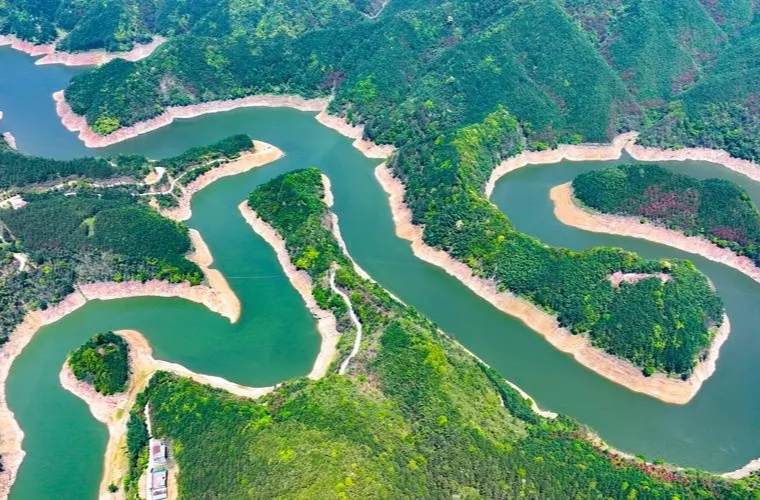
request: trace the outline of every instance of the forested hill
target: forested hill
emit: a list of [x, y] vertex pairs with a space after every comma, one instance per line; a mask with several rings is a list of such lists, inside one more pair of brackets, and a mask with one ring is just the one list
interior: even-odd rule
[[[156, 25], [153, 30], [173, 38], [149, 59], [134, 64], [117, 61], [75, 79], [65, 94], [75, 110], [93, 124], [108, 118], [123, 126], [157, 115], [165, 107], [270, 92], [314, 96], [335, 94], [332, 111], [367, 124], [367, 135], [374, 141], [398, 144], [480, 121], [501, 103], [521, 122], [532, 147], [541, 148], [561, 142], [602, 141], [623, 130], [642, 130], [645, 143], [669, 146], [704, 145], [727, 148], [733, 155], [757, 159], [760, 149], [755, 92], [760, 86], [760, 25], [757, 1], [720, 2], [691, 0], [588, 1], [584, 0], [457, 1], [391, 0], [375, 20], [356, 11], [378, 9], [379, 2], [334, 0], [297, 1], [245, 4], [217, 0], [188, 3], [188, 13], [168, 1], [160, 16], [183, 20], [183, 30]], [[152, 4], [146, 0], [133, 0], [136, 5]]]
[[718, 179], [702, 180], [676, 173], [655, 165], [624, 165], [601, 170], [583, 173], [573, 180], [573, 189], [576, 197], [584, 204], [600, 212], [642, 217], [643, 220], [650, 221], [691, 236], [703, 236], [719, 246], [729, 248], [739, 255], [746, 255], [756, 263], [760, 263], [760, 213], [747, 192], [734, 182]]
[[[412, 212], [414, 224], [424, 226], [423, 239], [429, 245], [442, 250], [469, 266], [475, 275], [497, 283], [501, 290], [508, 290], [529, 300], [557, 317], [560, 324], [576, 334], [587, 334], [592, 344], [614, 355], [628, 360], [642, 368], [645, 374], [661, 371], [688, 377], [699, 357], [711, 342], [715, 327], [721, 323], [723, 310], [721, 301], [704, 276], [689, 262], [678, 259], [649, 260], [618, 248], [598, 247], [579, 252], [547, 245], [513, 227], [507, 217], [483, 196], [483, 188], [491, 172], [502, 158], [512, 156], [524, 146], [517, 121], [503, 108], [486, 117], [484, 121], [438, 137], [435, 141], [408, 145], [400, 149], [391, 162], [394, 173], [405, 185], [405, 200]], [[653, 274], [663, 272], [670, 276], [666, 282], [655, 276], [633, 283], [612, 284], [610, 276], [616, 272]]]
[[[348, 325], [345, 302], [331, 290], [328, 276], [334, 263], [336, 284], [346, 295], [365, 328], [361, 348], [343, 377], [332, 372], [319, 381], [289, 380], [260, 401], [251, 401], [166, 373], [157, 373], [132, 410], [128, 439], [131, 469], [127, 493], [136, 487], [143, 470], [137, 465], [146, 441], [143, 407], [150, 405], [154, 435], [170, 440], [179, 468], [178, 493], [181, 498], [519, 498], [542, 499], [602, 498], [695, 499], [744, 499], [752, 496], [754, 478], [732, 483], [704, 473], [675, 471], [613, 456], [588, 441], [587, 431], [569, 418], [546, 419], [535, 414], [527, 402], [494, 371], [478, 362], [412, 307], [403, 306], [374, 282], [360, 278], [332, 235], [319, 172], [313, 169], [284, 174], [254, 190], [248, 204], [285, 239], [290, 259], [313, 278], [315, 300], [335, 313], [341, 325]], [[341, 340], [342, 356], [352, 341], [350, 328]]]

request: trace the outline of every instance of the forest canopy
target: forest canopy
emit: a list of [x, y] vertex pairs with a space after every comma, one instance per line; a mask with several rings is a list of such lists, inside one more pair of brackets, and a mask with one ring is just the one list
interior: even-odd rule
[[[501, 290], [508, 290], [527, 299], [557, 317], [559, 324], [574, 333], [588, 335], [593, 345], [635, 364], [648, 374], [658, 370], [687, 378], [702, 353], [710, 344], [716, 327], [722, 323], [723, 304], [707, 280], [690, 262], [677, 259], [649, 260], [619, 248], [599, 247], [580, 252], [549, 246], [513, 228], [507, 217], [483, 197], [483, 189], [491, 172], [501, 160], [514, 154], [523, 147], [518, 121], [502, 108], [480, 123], [437, 137], [435, 141], [401, 147], [391, 163], [393, 170], [405, 185], [405, 201], [412, 211], [413, 223], [424, 226], [423, 239], [427, 244], [445, 251], [470, 267], [475, 275], [496, 282]], [[665, 273], [671, 278], [665, 281], [654, 276], [637, 282], [613, 285], [609, 277], [615, 272], [632, 273]]]
[[689, 236], [702, 236], [719, 246], [729, 248], [739, 255], [745, 255], [760, 264], [760, 213], [747, 192], [734, 182], [718, 179], [699, 180], [686, 175], [675, 173], [656, 165], [623, 165], [602, 170], [583, 173], [573, 180], [574, 194], [579, 201], [590, 208], [606, 213], [640, 217], [647, 221], [681, 232]]
[[118, 335], [112, 332], [97, 334], [70, 354], [68, 364], [76, 378], [90, 385], [99, 393], [105, 395], [112, 395], [124, 391], [127, 386], [130, 371], [129, 362], [129, 348], [125, 341]]
[[642, 143], [667, 147], [702, 146], [724, 148], [736, 156], [751, 159], [760, 158], [756, 91], [760, 77], [760, 64], [756, 64], [760, 35], [757, 4], [749, 2], [707, 2], [681, 0], [677, 6], [657, 0], [647, 0], [626, 6], [616, 1], [431, 2], [418, 0], [391, 0], [372, 21], [365, 14], [378, 12], [381, 2], [292, 1], [231, 7], [227, 3], [210, 0], [186, 11], [187, 29], [156, 27], [171, 39], [148, 59], [133, 64], [118, 60], [73, 79], [65, 95], [75, 112], [85, 116], [92, 126], [102, 119], [115, 119], [122, 127], [153, 117], [167, 107], [267, 93], [298, 94], [306, 97], [334, 95], [330, 110], [366, 127], [366, 136], [378, 142], [398, 145], [480, 121], [502, 103], [520, 122], [532, 148], [540, 149], [564, 142], [609, 140], [617, 131], [640, 130]]

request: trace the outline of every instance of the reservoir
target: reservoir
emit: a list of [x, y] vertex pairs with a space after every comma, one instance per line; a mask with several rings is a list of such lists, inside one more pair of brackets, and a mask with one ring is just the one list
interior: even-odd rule
[[[635, 239], [594, 234], [563, 226], [553, 216], [548, 190], [588, 169], [604, 167], [616, 162], [573, 162], [527, 167], [507, 175], [497, 185], [492, 200], [522, 230], [550, 243], [579, 250], [599, 245], [617, 245], [649, 257], [678, 257], [690, 259], [714, 282], [725, 303], [733, 329], [722, 349], [716, 372], [687, 406], [668, 405], [608, 382], [552, 347], [538, 334], [494, 308], [444, 272], [415, 258], [407, 241], [396, 238], [387, 199], [372, 174], [379, 160], [368, 160], [351, 146], [351, 141], [317, 123], [312, 114], [286, 109], [248, 108], [181, 121], [157, 131], [102, 150], [89, 150], [59, 123], [51, 96], [80, 70], [55, 66], [34, 66], [32, 58], [0, 46], [0, 108], [4, 113], [0, 131], [11, 130], [24, 153], [63, 158], [132, 152], [160, 158], [240, 132], [275, 145], [287, 153], [284, 159], [248, 173], [218, 181], [192, 198], [193, 217], [186, 224], [200, 231], [215, 258], [213, 266], [223, 273], [241, 300], [243, 313], [235, 326], [199, 305], [179, 299], [142, 298], [90, 303], [55, 324], [43, 328], [13, 365], [8, 382], [8, 401], [26, 435], [23, 446], [27, 454], [10, 497], [15, 500], [95, 498], [101, 474], [107, 430], [90, 415], [85, 403], [61, 388], [57, 377], [66, 355], [96, 332], [124, 328], [138, 329], [150, 340], [157, 358], [182, 364], [195, 371], [224, 377], [245, 385], [264, 386], [309, 373], [320, 346], [314, 321], [280, 269], [272, 249], [246, 226], [236, 207], [257, 185], [288, 170], [316, 166], [331, 178], [343, 234], [352, 257], [375, 279], [406, 302], [417, 307], [443, 329], [532, 396], [545, 409], [565, 413], [592, 427], [611, 445], [631, 453], [720, 472], [736, 469], [760, 454], [760, 392], [754, 390], [754, 381], [760, 380], [760, 345], [755, 310], [760, 301], [760, 286], [737, 271], [679, 251]], [[701, 177], [724, 177], [741, 183], [760, 205], [760, 185], [719, 166], [694, 161], [662, 165]]]

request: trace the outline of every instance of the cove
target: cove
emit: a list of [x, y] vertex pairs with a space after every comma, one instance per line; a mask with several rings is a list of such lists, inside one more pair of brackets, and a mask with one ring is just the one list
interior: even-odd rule
[[[103, 150], [88, 150], [57, 121], [50, 93], [63, 87], [76, 70], [58, 67], [35, 67], [29, 57], [0, 47], [0, 109], [6, 112], [0, 130], [12, 130], [23, 152], [66, 158], [88, 154], [140, 153], [153, 157], [165, 156], [236, 133], [245, 133], [279, 147], [288, 155], [276, 163], [242, 175], [218, 181], [194, 196], [189, 226], [200, 231], [215, 258], [214, 267], [222, 271], [242, 301], [243, 315], [236, 326], [198, 306], [178, 299], [134, 299], [92, 303], [40, 332], [13, 366], [8, 383], [8, 401], [25, 432], [24, 448], [28, 453], [10, 497], [17, 499], [95, 497], [107, 432], [89, 414], [83, 403], [59, 387], [58, 373], [67, 353], [98, 331], [125, 328], [140, 329], [153, 345], [156, 357], [248, 385], [265, 385], [308, 373], [318, 350], [318, 333], [300, 298], [285, 278], [271, 249], [249, 229], [237, 211], [237, 206], [255, 186], [287, 170], [316, 165], [331, 178], [344, 239], [354, 259], [386, 288], [433, 319], [439, 326], [536, 399], [541, 407], [566, 413], [595, 428], [607, 442], [622, 450], [716, 471], [733, 470], [760, 454], [760, 436], [756, 431], [760, 395], [743, 388], [760, 374], [752, 364], [760, 348], [752, 327], [752, 311], [760, 296], [758, 285], [733, 270], [675, 250], [634, 239], [594, 235], [562, 226], [553, 216], [547, 190], [590, 168], [600, 168], [611, 163], [570, 163], [524, 168], [505, 177], [498, 185], [492, 200], [511, 218], [517, 227], [550, 243], [579, 249], [598, 244], [614, 244], [651, 256], [678, 256], [690, 259], [714, 281], [724, 299], [734, 328], [722, 351], [717, 372], [688, 406], [671, 406], [628, 391], [601, 378], [559, 352], [519, 322], [495, 310], [441, 270], [415, 259], [407, 242], [396, 239], [386, 197], [374, 179], [373, 169], [379, 161], [365, 159], [345, 138], [315, 122], [312, 114], [285, 109], [245, 109], [178, 122], [152, 133]], [[726, 176], [732, 173], [715, 165], [690, 162], [674, 165], [694, 175]], [[760, 187], [737, 176], [756, 200], [760, 202]]]

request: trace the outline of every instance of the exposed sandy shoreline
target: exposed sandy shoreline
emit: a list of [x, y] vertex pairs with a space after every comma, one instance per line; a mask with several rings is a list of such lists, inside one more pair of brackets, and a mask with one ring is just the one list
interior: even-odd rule
[[364, 133], [364, 125], [355, 126], [347, 123], [343, 117], [327, 114], [326, 107], [315, 117], [321, 124], [336, 131], [342, 135], [351, 139], [354, 139], [353, 146], [364, 154], [367, 158], [384, 159], [390, 156], [396, 149], [393, 145], [379, 145], [367, 140], [363, 139]]
[[610, 144], [561, 145], [557, 148], [543, 151], [525, 151], [504, 161], [494, 169], [485, 187], [486, 198], [490, 198], [496, 183], [499, 179], [508, 173], [530, 165], [535, 165], [557, 163], [564, 160], [577, 161], [607, 161], [620, 158], [624, 149], [635, 140], [638, 134], [634, 132], [618, 135]]
[[[60, 373], [60, 381], [62, 386], [85, 402], [96, 419], [108, 427], [109, 437], [104, 460], [104, 471], [99, 490], [99, 498], [104, 499], [125, 498], [121, 482], [128, 469], [127, 458], [124, 452], [126, 444], [126, 428], [130, 410], [134, 405], [136, 397], [147, 385], [154, 373], [160, 370], [170, 372], [183, 377], [188, 377], [201, 384], [207, 384], [227, 391], [238, 396], [255, 399], [272, 391], [274, 387], [255, 388], [239, 385], [222, 378], [193, 372], [181, 365], [155, 359], [148, 341], [140, 332], [129, 330], [116, 331], [129, 344], [131, 373], [128, 391], [112, 396], [104, 396], [98, 393], [88, 384], [76, 380], [66, 361]], [[107, 489], [110, 483], [120, 486], [119, 491], [115, 494], [109, 493]], [[177, 485], [175, 481], [170, 487], [176, 492]]]
[[148, 56], [166, 40], [158, 35], [149, 44], [137, 44], [132, 50], [125, 52], [108, 52], [101, 50], [74, 53], [60, 52], [56, 51], [55, 44], [37, 45], [22, 40], [12, 35], [2, 35], [0, 39], [0, 46], [9, 45], [14, 49], [34, 57], [39, 56], [45, 56], [35, 61], [35, 65], [58, 64], [69, 66], [91, 66], [102, 65], [118, 57], [130, 61], [137, 61]]
[[253, 140], [254, 152], [242, 155], [234, 160], [220, 165], [201, 175], [186, 186], [182, 187], [183, 194], [179, 199], [179, 206], [161, 210], [161, 215], [179, 221], [186, 221], [192, 217], [191, 204], [193, 195], [221, 178], [237, 175], [268, 164], [284, 157], [284, 153], [279, 148], [264, 142]]
[[191, 230], [190, 234], [195, 250], [188, 258], [197, 263], [204, 273], [208, 285], [191, 286], [187, 283], [173, 284], [164, 281], [132, 282], [113, 283], [109, 282], [84, 284], [58, 304], [43, 311], [39, 310], [28, 312], [23, 321], [14, 331], [9, 340], [0, 350], [0, 452], [5, 470], [0, 475], [0, 498], [7, 497], [25, 455], [22, 446], [24, 434], [7, 403], [6, 394], [7, 379], [14, 360], [18, 357], [40, 328], [55, 322], [86, 304], [88, 300], [107, 300], [134, 297], [150, 296], [161, 297], [179, 297], [204, 305], [209, 309], [227, 318], [232, 322], [236, 322], [240, 314], [240, 302], [219, 271], [207, 268], [213, 260], [205, 244], [197, 231]]
[[673, 247], [686, 252], [699, 255], [709, 260], [734, 268], [760, 284], [760, 270], [749, 257], [739, 256], [729, 249], [719, 247], [703, 237], [693, 236], [687, 236], [682, 233], [649, 223], [641, 224], [638, 218], [613, 215], [598, 213], [578, 205], [573, 195], [572, 184], [569, 182], [553, 188], [550, 192], [550, 197], [554, 204], [554, 212], [557, 218], [564, 224], [588, 231], [600, 233], [614, 234], [642, 239]]
[[340, 335], [337, 329], [337, 321], [332, 312], [321, 309], [317, 304], [312, 294], [312, 282], [310, 276], [304, 271], [299, 271], [291, 261], [283, 239], [275, 229], [257, 216], [256, 212], [249, 207], [246, 200], [239, 205], [240, 213], [255, 232], [260, 236], [275, 250], [279, 263], [293, 286], [301, 296], [310, 312], [317, 320], [317, 326], [322, 339], [319, 354], [308, 377], [313, 380], [319, 379], [325, 375], [330, 365], [337, 355], [337, 345]]
[[64, 126], [72, 132], [79, 132], [79, 138], [89, 148], [100, 148], [115, 144], [161, 128], [170, 124], [176, 119], [187, 119], [211, 113], [223, 112], [245, 107], [286, 107], [312, 112], [324, 110], [329, 102], [325, 99], [306, 99], [295, 96], [265, 95], [255, 96], [225, 101], [214, 101], [190, 106], [166, 108], [162, 114], [156, 117], [131, 126], [122, 128], [107, 136], [101, 136], [91, 130], [83, 116], [76, 115], [65, 100], [64, 91], [59, 91], [52, 94], [56, 104], [56, 110]]
[[760, 165], [750, 161], [732, 157], [726, 151], [703, 148], [685, 148], [676, 150], [649, 148], [635, 144], [638, 132], [629, 132], [616, 136], [610, 144], [599, 144], [561, 145], [557, 148], [543, 151], [527, 151], [503, 161], [492, 173], [485, 187], [486, 198], [490, 197], [497, 181], [509, 172], [531, 165], [558, 163], [564, 160], [575, 161], [605, 161], [619, 159], [625, 150], [634, 160], [650, 162], [679, 161], [689, 160], [716, 163], [760, 183]]
[[[502, 311], [523, 321], [527, 326], [541, 334], [554, 346], [562, 351], [573, 355], [578, 362], [599, 374], [627, 388], [673, 404], [685, 404], [695, 395], [704, 380], [703, 373], [711, 373], [709, 363], [705, 363], [704, 372], [695, 372], [687, 383], [658, 374], [645, 378], [640, 369], [629, 363], [606, 353], [600, 349], [592, 347], [586, 337], [572, 334], [566, 329], [559, 327], [557, 319], [526, 300], [509, 293], [499, 292], [495, 284], [474, 276], [468, 266], [454, 259], [444, 252], [425, 245], [422, 239], [422, 229], [412, 224], [411, 212], [403, 202], [404, 186], [385, 165], [380, 165], [375, 172], [378, 180], [388, 194], [397, 234], [401, 238], [411, 241], [414, 254], [419, 258], [442, 268], [449, 274], [457, 278], [475, 293]], [[719, 348], [731, 329], [727, 317], [712, 346]]]
[[208, 102], [189, 106], [168, 108], [159, 116], [128, 127], [122, 128], [107, 136], [102, 136], [92, 131], [83, 116], [76, 115], [65, 100], [63, 91], [53, 93], [57, 113], [65, 127], [72, 132], [79, 132], [79, 137], [88, 148], [100, 148], [115, 144], [161, 128], [170, 124], [176, 119], [188, 119], [211, 113], [223, 112], [245, 107], [286, 107], [309, 112], [319, 112], [316, 119], [322, 124], [349, 138], [354, 139], [353, 146], [362, 152], [367, 158], [387, 158], [396, 148], [390, 145], [378, 145], [363, 139], [364, 125], [356, 126], [348, 124], [343, 117], [329, 115], [326, 110], [330, 99], [306, 99], [299, 96], [287, 95], [257, 95], [233, 100]]
[[15, 138], [12, 134], [11, 132], [4, 132], [2, 135], [4, 139], [10, 148], [17, 150], [17, 146]]

